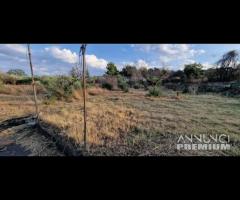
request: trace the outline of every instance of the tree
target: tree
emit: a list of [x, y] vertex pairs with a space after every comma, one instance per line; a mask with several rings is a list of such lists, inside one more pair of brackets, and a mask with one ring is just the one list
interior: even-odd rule
[[11, 75], [22, 76], [27, 76], [25, 72], [21, 69], [12, 69], [8, 71], [7, 74]]
[[124, 76], [129, 78], [130, 77], [134, 76], [137, 72], [137, 68], [135, 66], [127, 65], [121, 70], [123, 71], [119, 72]]
[[217, 68], [217, 73], [220, 81], [231, 81], [233, 78], [234, 69], [238, 68], [237, 67], [238, 60], [239, 58], [239, 54], [235, 49], [224, 54], [220, 60], [218, 60], [216, 64], [221, 67], [219, 68]]
[[74, 67], [73, 66], [70, 72], [70, 75], [75, 79], [80, 79], [82, 74], [81, 69], [77, 66]]
[[217, 69], [213, 68], [210, 68], [204, 71], [204, 75], [207, 79], [209, 82], [213, 82], [218, 81]]
[[106, 74], [113, 76], [117, 75], [119, 73], [117, 69], [117, 68], [114, 63], [110, 62], [109, 64], [108, 62], [106, 69], [107, 67], [107, 71]]
[[139, 69], [139, 70], [143, 78], [144, 77], [146, 80], [148, 73], [148, 71], [146, 67], [142, 67], [140, 68]]
[[161, 74], [160, 75], [162, 79], [163, 79], [167, 78], [170, 74], [170, 71], [167, 69], [163, 68], [161, 71]]
[[191, 64], [185, 65], [184, 70], [184, 72], [187, 78], [191, 80], [192, 79], [199, 79], [203, 73], [202, 67], [203, 68], [201, 64], [193, 63], [195, 64]]
[[240, 65], [239, 63], [236, 67], [236, 69], [234, 71], [234, 79], [240, 81]]
[[173, 71], [169, 72], [169, 77], [168, 77], [162, 81], [165, 82], [184, 82], [186, 79], [186, 74], [181, 70], [177, 70], [179, 71]]
[[235, 50], [231, 50], [233, 51], [230, 51], [223, 55], [221, 59], [217, 61], [217, 65], [220, 65], [220, 67], [225, 68], [231, 67], [234, 68], [237, 66], [237, 62], [239, 58], [239, 53]]
[[149, 76], [151, 77], [155, 76], [153, 77], [159, 77], [160, 79], [161, 74], [161, 70], [158, 68], [152, 68], [154, 69], [150, 68], [148, 71]]
[[136, 88], [136, 89], [141, 87], [141, 84], [144, 82], [144, 78], [141, 72], [142, 72], [139, 68], [139, 71], [135, 66], [127, 65], [121, 70], [120, 74], [128, 79], [128, 85], [129, 83], [130, 87], [132, 87]]

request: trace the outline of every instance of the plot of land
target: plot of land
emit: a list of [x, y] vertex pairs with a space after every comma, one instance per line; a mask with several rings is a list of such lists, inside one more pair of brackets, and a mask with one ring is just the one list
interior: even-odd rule
[[[177, 98], [175, 93], [166, 90], [163, 97], [153, 98], [147, 97], [145, 91], [136, 90], [132, 90], [128, 93], [117, 91], [108, 91], [94, 88], [89, 90], [87, 106], [87, 115], [88, 155], [153, 155], [157, 156], [166, 155], [240, 155], [240, 100], [236, 98], [230, 98], [217, 95], [181, 95]], [[83, 140], [83, 105], [81, 95], [69, 102], [62, 101], [48, 102], [40, 98], [40, 114], [41, 122], [53, 127], [57, 127], [60, 132], [73, 139], [81, 147]], [[226, 134], [230, 135], [232, 147], [230, 151], [178, 151], [176, 148], [177, 141], [180, 134]], [[18, 96], [1, 94], [0, 97], [0, 121], [29, 114], [34, 112], [34, 105], [31, 95], [22, 95]]]

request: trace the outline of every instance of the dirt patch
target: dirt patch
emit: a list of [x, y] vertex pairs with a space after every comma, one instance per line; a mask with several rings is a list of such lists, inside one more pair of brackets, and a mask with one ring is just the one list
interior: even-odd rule
[[34, 119], [31, 115], [30, 117], [25, 117], [14, 119], [7, 120], [1, 123], [0, 124], [0, 156], [64, 156], [65, 154], [58, 149], [54, 141], [53, 141], [41, 134], [34, 124]]
[[0, 156], [27, 156], [31, 153], [30, 150], [27, 150], [20, 145], [18, 145], [14, 143], [12, 144], [10, 144], [6, 146], [3, 147], [5, 148], [0, 149]]

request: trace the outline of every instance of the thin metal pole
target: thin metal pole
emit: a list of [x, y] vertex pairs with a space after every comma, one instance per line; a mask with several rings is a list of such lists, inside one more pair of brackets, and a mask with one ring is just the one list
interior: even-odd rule
[[33, 70], [32, 62], [31, 57], [30, 44], [27, 44], [28, 50], [29, 62], [31, 71], [32, 81], [33, 90], [34, 94], [34, 98], [36, 111], [36, 119], [38, 122], [39, 113], [37, 101], [37, 97], [35, 84]]
[[84, 109], [84, 149], [87, 150], [87, 126], [86, 117], [87, 119], [86, 112], [86, 87], [85, 72], [86, 71], [85, 68], [86, 68], [85, 55], [86, 46], [84, 43], [81, 47], [82, 55], [83, 72], [83, 93]]

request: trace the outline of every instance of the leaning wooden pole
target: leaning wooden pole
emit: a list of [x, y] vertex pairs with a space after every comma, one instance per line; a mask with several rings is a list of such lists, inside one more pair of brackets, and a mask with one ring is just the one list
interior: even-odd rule
[[36, 119], [38, 122], [39, 114], [37, 99], [36, 88], [34, 79], [33, 68], [32, 64], [31, 55], [30, 44], [27, 44], [28, 49], [28, 53], [30, 68], [31, 70], [32, 84], [34, 96], [35, 107], [36, 111]]
[[86, 65], [85, 56], [86, 44], [84, 44], [81, 46], [82, 58], [83, 72], [82, 76], [83, 80], [83, 94], [84, 110], [84, 149], [87, 150], [87, 126], [86, 117], [87, 119], [86, 112], [86, 79], [85, 75], [86, 71]]

